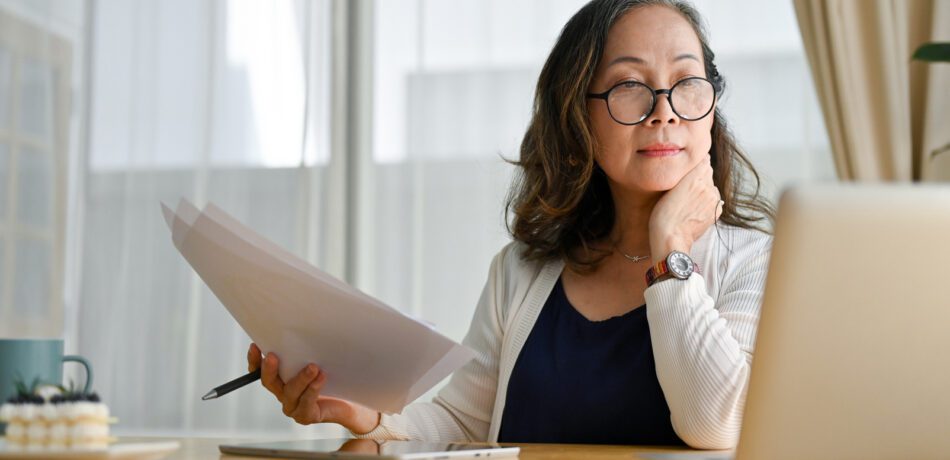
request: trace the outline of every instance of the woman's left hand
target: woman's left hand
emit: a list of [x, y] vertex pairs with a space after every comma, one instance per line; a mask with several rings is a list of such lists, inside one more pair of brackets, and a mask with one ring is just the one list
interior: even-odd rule
[[664, 194], [653, 208], [649, 226], [651, 253], [654, 265], [665, 258], [673, 250], [689, 253], [692, 245], [722, 214], [721, 196], [713, 181], [713, 170], [711, 164], [711, 157], [707, 156], [681, 179], [678, 184]]

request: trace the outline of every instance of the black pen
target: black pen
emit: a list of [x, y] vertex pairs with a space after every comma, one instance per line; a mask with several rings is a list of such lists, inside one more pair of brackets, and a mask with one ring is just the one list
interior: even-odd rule
[[208, 393], [201, 398], [203, 400], [208, 400], [220, 397], [230, 392], [260, 379], [261, 377], [261, 371], [259, 367], [258, 369], [252, 372], [221, 385], [208, 392]]

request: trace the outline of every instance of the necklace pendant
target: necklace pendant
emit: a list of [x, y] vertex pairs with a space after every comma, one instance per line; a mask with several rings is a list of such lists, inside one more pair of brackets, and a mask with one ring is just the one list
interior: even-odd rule
[[637, 256], [631, 256], [621, 252], [622, 255], [629, 260], [630, 260], [635, 263], [640, 262], [649, 258], [649, 255]]

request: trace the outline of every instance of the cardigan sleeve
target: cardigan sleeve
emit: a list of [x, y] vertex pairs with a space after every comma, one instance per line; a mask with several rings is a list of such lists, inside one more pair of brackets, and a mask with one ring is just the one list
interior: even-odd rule
[[475, 352], [475, 358], [454, 373], [449, 382], [431, 402], [418, 402], [407, 406], [401, 414], [383, 414], [379, 425], [371, 432], [361, 435], [354, 435], [359, 438], [404, 440], [409, 439], [436, 441], [487, 441], [498, 381], [499, 363], [503, 332], [501, 323], [505, 283], [504, 271], [505, 257], [512, 257], [513, 248], [510, 244], [493, 259], [487, 281], [479, 300], [469, 329], [462, 343]]
[[756, 231], [735, 232], [734, 246], [727, 256], [730, 270], [722, 275], [722, 288], [716, 301], [709, 295], [704, 276], [695, 274], [686, 280], [664, 280], [646, 289], [647, 316], [651, 332], [657, 375], [671, 412], [671, 422], [678, 436], [692, 448], [725, 449], [734, 448], [738, 440], [757, 326], [771, 247], [771, 237]]

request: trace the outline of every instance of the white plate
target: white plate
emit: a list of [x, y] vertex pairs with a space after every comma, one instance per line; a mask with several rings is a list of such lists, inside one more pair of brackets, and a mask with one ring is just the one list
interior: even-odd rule
[[0, 459], [73, 459], [77, 460], [96, 459], [115, 459], [142, 460], [159, 459], [178, 449], [181, 445], [176, 441], [157, 442], [119, 443], [110, 444], [108, 448], [91, 450], [46, 450], [28, 451], [21, 447], [13, 447], [0, 438]]

